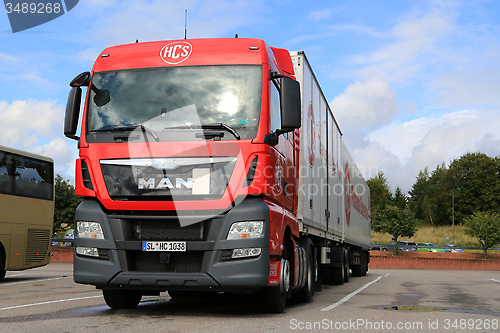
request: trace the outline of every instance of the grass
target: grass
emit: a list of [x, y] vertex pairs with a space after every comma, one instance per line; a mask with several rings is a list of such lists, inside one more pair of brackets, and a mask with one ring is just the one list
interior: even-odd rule
[[[425, 242], [433, 243], [439, 246], [453, 242], [453, 233], [452, 226], [440, 226], [418, 225], [416, 234], [412, 238], [404, 237], [399, 238], [400, 241]], [[469, 236], [465, 234], [465, 227], [461, 225], [455, 225], [454, 232], [455, 244], [464, 247], [480, 247], [480, 245], [476, 238]], [[392, 237], [386, 233], [379, 233], [372, 231], [371, 241], [377, 244], [386, 244], [392, 241]], [[446, 237], [450, 238], [447, 241]]]

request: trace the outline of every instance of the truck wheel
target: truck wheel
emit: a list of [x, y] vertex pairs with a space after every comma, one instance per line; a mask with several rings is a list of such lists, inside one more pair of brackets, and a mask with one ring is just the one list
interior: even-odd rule
[[322, 283], [325, 284], [329, 285], [333, 283], [333, 278], [332, 280], [333, 272], [331, 267], [322, 267], [321, 270]]
[[344, 275], [345, 269], [345, 261], [344, 254], [342, 254], [341, 258], [341, 262], [340, 267], [334, 267], [332, 268], [333, 278], [333, 283], [337, 285], [341, 285], [344, 284], [344, 279], [345, 279]]
[[6, 274], [6, 259], [4, 254], [2, 250], [0, 248], [0, 280], [3, 280]]
[[315, 289], [314, 290], [316, 280], [314, 264], [314, 260], [313, 251], [310, 246], [306, 246], [305, 251], [306, 249], [306, 256], [307, 260], [306, 265], [307, 268], [305, 285], [296, 293], [296, 299], [298, 302], [309, 303], [313, 297]]
[[137, 307], [142, 297], [142, 292], [135, 290], [127, 290], [107, 289], [103, 289], [102, 291], [106, 303], [110, 308], [115, 309], [129, 309]]
[[345, 267], [344, 274], [344, 282], [349, 282], [350, 267], [350, 263], [349, 252], [346, 252], [345, 260], [345, 264], [344, 269]]
[[366, 276], [366, 274], [368, 270], [368, 266], [367, 253], [365, 252], [363, 252], [361, 258], [361, 276]]
[[284, 311], [286, 304], [287, 296], [290, 286], [291, 273], [290, 269], [290, 265], [288, 259], [286, 246], [283, 248], [282, 255], [284, 266], [280, 269], [284, 269], [283, 276], [284, 291], [281, 290], [281, 285], [262, 288], [260, 292], [260, 303], [262, 308], [265, 313], [281, 313]]

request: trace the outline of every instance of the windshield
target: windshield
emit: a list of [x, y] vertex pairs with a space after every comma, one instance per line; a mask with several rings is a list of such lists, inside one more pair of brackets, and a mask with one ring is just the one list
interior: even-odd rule
[[[150, 141], [213, 140], [234, 140], [238, 135], [242, 139], [253, 139], [256, 134], [260, 115], [262, 88], [262, 70], [261, 66], [239, 65], [236, 66], [208, 66], [160, 68], [103, 72], [94, 73], [88, 105], [87, 132], [89, 141], [113, 140], [122, 139], [116, 132], [130, 132], [135, 128], [148, 131]], [[129, 135], [126, 140], [144, 140], [146, 135]]]

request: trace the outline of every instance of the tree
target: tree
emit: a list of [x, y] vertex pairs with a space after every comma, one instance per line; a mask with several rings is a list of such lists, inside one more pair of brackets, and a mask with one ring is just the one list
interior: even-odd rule
[[499, 243], [500, 243], [500, 215], [495, 212], [476, 212], [470, 217], [464, 219], [464, 223], [466, 228], [466, 234], [477, 238], [483, 249], [484, 255], [487, 260], [487, 249]]
[[[449, 204], [447, 205], [451, 208], [451, 190], [455, 189], [454, 193], [455, 207], [455, 215], [456, 221], [460, 221], [472, 215], [477, 212], [496, 211], [500, 211], [500, 202], [498, 199], [500, 196], [500, 159], [490, 157], [485, 154], [477, 152], [478, 153], [468, 153], [451, 162], [442, 185], [446, 188]], [[449, 215], [451, 221], [451, 209]], [[456, 190], [458, 186], [461, 190]]]
[[56, 175], [55, 180], [55, 199], [54, 222], [54, 231], [58, 231], [63, 230], [68, 226], [73, 226], [75, 217], [75, 210], [78, 205], [82, 200], [76, 196], [74, 188], [68, 180], [63, 179], [63, 177], [59, 175]]
[[377, 176], [368, 180], [367, 183], [370, 189], [370, 212], [372, 219], [372, 223], [376, 216], [376, 212], [381, 209], [382, 209], [391, 202], [391, 194], [387, 179], [381, 170], [377, 175]]
[[436, 207], [431, 199], [426, 195], [425, 194], [421, 203], [421, 208], [422, 214], [424, 219], [430, 223], [432, 225], [434, 224], [433, 217], [433, 212], [436, 208]]
[[442, 225], [451, 224], [451, 186], [444, 181], [448, 171], [444, 162], [440, 166], [438, 165], [434, 171], [433, 171], [429, 180], [430, 183], [431, 195], [429, 198], [432, 202], [431, 205], [433, 220], [437, 225]]
[[408, 209], [401, 209], [392, 205], [388, 205], [377, 212], [377, 216], [372, 223], [372, 229], [377, 232], [385, 232], [392, 236], [394, 241], [396, 255], [400, 254], [397, 241], [399, 237], [413, 237], [416, 231], [415, 224], [417, 223], [413, 213]]
[[428, 203], [432, 191], [430, 181], [430, 176], [427, 165], [423, 170], [420, 171], [417, 177], [416, 181], [412, 186], [412, 188], [409, 192], [410, 197], [408, 202], [410, 209], [414, 212], [416, 219], [424, 219], [432, 224], [432, 219], [429, 221], [426, 217], [425, 213], [429, 207], [423, 207], [425, 201]]
[[391, 202], [392, 200], [393, 205], [401, 209], [406, 209], [407, 205], [407, 198], [399, 186], [398, 186], [395, 191], [394, 196], [393, 195]]

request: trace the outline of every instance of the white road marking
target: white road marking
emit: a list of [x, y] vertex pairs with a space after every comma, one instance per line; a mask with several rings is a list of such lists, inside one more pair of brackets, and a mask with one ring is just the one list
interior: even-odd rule
[[356, 295], [373, 284], [379, 281], [381, 278], [386, 277], [391, 274], [387, 274], [379, 277], [373, 281], [366, 284], [357, 290], [348, 295], [339, 301], [327, 307], [320, 310], [321, 311], [329, 311], [346, 302], [354, 296]]
[[499, 280], [491, 279], [490, 280], [497, 282], [499, 282], [500, 284], [500, 281]]
[[62, 279], [72, 278], [72, 276], [65, 276], [64, 277], [45, 279], [37, 279], [26, 281], [15, 282], [3, 284], [4, 283], [0, 284], [0, 287], [5, 286], [20, 284], [31, 283], [47, 281], [59, 280]]
[[82, 297], [78, 298], [66, 299], [51, 301], [43, 302], [14, 306], [2, 308], [0, 308], [0, 311], [3, 310], [15, 309], [34, 306], [51, 304], [64, 302], [80, 300], [96, 298], [100, 298], [104, 297], [101, 295], [97, 295], [99, 296], [94, 296]]

